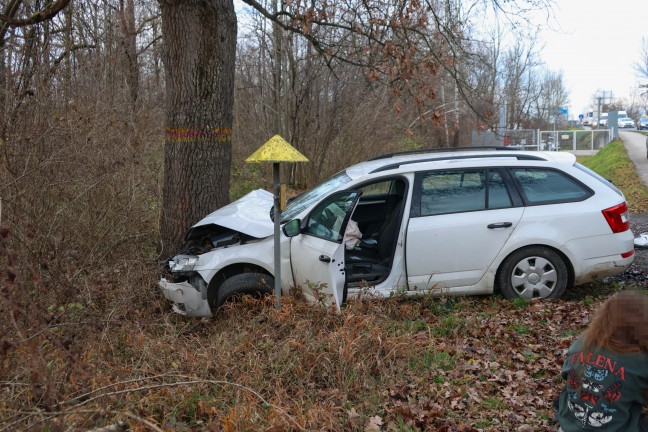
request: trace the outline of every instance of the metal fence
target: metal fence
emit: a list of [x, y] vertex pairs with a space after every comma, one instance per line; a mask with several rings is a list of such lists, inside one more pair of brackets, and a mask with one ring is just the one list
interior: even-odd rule
[[492, 131], [487, 131], [479, 132], [473, 131], [472, 138], [472, 145], [477, 146], [502, 145], [523, 148], [533, 148], [537, 147], [537, 143], [538, 135], [536, 130], [530, 129], [519, 129], [515, 130], [505, 130], [497, 133]]
[[595, 130], [580, 130], [558, 131], [538, 131], [538, 150], [556, 150], [579, 152], [596, 152], [604, 147], [613, 140], [612, 130], [608, 129], [599, 129]]
[[478, 133], [473, 132], [472, 139], [472, 145], [479, 146], [485, 146], [494, 144], [531, 150], [568, 151], [584, 154], [590, 154], [599, 150], [613, 140], [612, 130], [607, 129], [585, 130], [551, 131], [544, 131], [528, 129], [520, 130], [507, 130], [497, 133], [491, 131]]

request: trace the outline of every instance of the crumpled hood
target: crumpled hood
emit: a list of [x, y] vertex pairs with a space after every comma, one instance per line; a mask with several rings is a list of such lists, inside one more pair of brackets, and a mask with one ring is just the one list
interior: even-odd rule
[[189, 240], [193, 237], [192, 233], [196, 228], [208, 225], [215, 225], [230, 229], [251, 236], [258, 238], [264, 238], [273, 235], [274, 231], [274, 224], [269, 214], [274, 202], [273, 194], [262, 189], [257, 189], [237, 200], [215, 211], [204, 218], [189, 229], [186, 234], [185, 239]]

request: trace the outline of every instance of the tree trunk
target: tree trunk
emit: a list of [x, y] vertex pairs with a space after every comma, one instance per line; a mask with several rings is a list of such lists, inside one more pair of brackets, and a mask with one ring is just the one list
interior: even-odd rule
[[229, 201], [230, 175], [236, 41], [237, 26], [233, 0], [159, 0], [161, 8], [164, 43], [163, 58], [166, 74], [166, 129], [163, 197], [160, 226], [162, 246], [161, 257], [166, 258], [181, 247], [186, 230], [204, 216]]
[[64, 15], [65, 28], [64, 31], [64, 49], [67, 53], [64, 58], [63, 79], [63, 92], [66, 103], [73, 99], [72, 90], [72, 82], [73, 70], [72, 59], [74, 42], [73, 29], [74, 24], [73, 20], [74, 8], [73, 10], [74, 5], [71, 5], [66, 8]]
[[137, 111], [137, 105], [139, 93], [139, 70], [137, 48], [137, 35], [134, 0], [120, 0], [119, 10], [119, 14], [121, 30], [120, 41], [122, 46], [124, 59], [124, 73], [130, 97], [131, 109], [133, 116]]

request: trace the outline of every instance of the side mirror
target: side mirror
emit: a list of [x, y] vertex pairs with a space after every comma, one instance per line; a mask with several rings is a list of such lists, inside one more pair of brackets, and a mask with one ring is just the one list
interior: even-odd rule
[[282, 228], [283, 232], [284, 233], [286, 237], [294, 237], [300, 234], [301, 232], [301, 220], [299, 219], [293, 219], [285, 224]]

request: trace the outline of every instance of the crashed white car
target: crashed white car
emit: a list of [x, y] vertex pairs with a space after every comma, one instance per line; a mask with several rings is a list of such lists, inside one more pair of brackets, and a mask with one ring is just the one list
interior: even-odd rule
[[[280, 256], [282, 291], [286, 293], [298, 285], [309, 298], [327, 297], [340, 303], [364, 290], [385, 297], [393, 293], [455, 295], [489, 294], [498, 291], [508, 298], [556, 298], [576, 285], [623, 272], [634, 259], [633, 233], [629, 229], [628, 209], [623, 194], [607, 181], [577, 162], [571, 153], [520, 151], [501, 148], [488, 150], [403, 153], [383, 156], [350, 167], [290, 201], [281, 215]], [[231, 296], [239, 294], [272, 293], [274, 284], [274, 224], [272, 218], [273, 195], [259, 189], [209, 215], [187, 231], [188, 248], [166, 262], [167, 275], [158, 283], [165, 297], [174, 303], [174, 310], [187, 316], [208, 317]]]

